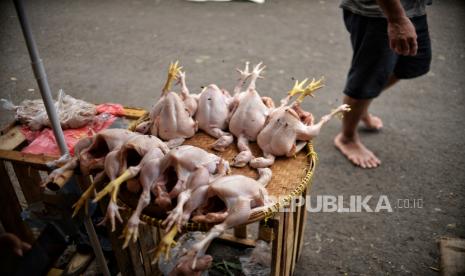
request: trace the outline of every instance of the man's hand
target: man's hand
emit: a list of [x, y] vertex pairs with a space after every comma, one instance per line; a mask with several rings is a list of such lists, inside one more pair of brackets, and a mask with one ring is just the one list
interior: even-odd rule
[[395, 52], [400, 55], [409, 55], [414, 56], [417, 52], [417, 37], [416, 33], [415, 28], [410, 20], [407, 16], [401, 4], [400, 0], [377, 0], [379, 5], [386, 17], [388, 22], [388, 36], [391, 49]]
[[388, 20], [388, 35], [389, 39], [390, 47], [393, 51], [400, 55], [409, 56], [415, 56], [417, 53], [418, 44], [417, 43], [417, 36], [414, 25], [412, 23], [407, 17], [401, 17], [394, 20]]

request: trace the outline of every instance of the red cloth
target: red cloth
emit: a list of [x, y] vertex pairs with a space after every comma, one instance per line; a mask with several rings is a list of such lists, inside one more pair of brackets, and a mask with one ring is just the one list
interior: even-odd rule
[[[70, 129], [64, 130], [65, 141], [69, 150], [71, 155], [74, 155], [74, 147], [78, 141], [82, 138], [91, 136], [95, 133], [107, 128], [116, 120], [117, 116], [120, 116], [124, 114], [124, 109], [122, 105], [108, 103], [110, 104], [102, 104], [97, 106], [97, 113], [100, 113], [95, 117], [93, 122], [83, 127], [76, 129]], [[28, 127], [24, 126], [20, 129], [25, 136], [29, 143], [29, 145], [22, 149], [22, 153], [43, 154], [54, 156], [60, 156], [60, 152], [55, 140], [53, 132], [50, 128], [46, 128], [40, 131], [31, 131]]]

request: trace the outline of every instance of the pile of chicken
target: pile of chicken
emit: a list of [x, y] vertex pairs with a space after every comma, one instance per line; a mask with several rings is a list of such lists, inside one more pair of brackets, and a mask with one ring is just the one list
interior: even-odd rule
[[[271, 98], [260, 96], [256, 88], [256, 81], [260, 78], [264, 68], [259, 62], [250, 72], [248, 61], [243, 70], [239, 70], [240, 78], [233, 90], [233, 95], [213, 84], [208, 85], [198, 94], [190, 94], [186, 84], [186, 75], [176, 63], [170, 65], [167, 80], [160, 97], [151, 110], [149, 120], [138, 125], [135, 132], [119, 129], [109, 129], [82, 140], [76, 145], [74, 157], [49, 175], [48, 182], [56, 181], [68, 171], [78, 168], [83, 175], [93, 175], [93, 182], [74, 206], [76, 214], [94, 194], [97, 186], [109, 182], [93, 198], [94, 203], [110, 194], [110, 200], [103, 223], [110, 222], [114, 232], [116, 219], [122, 222], [117, 199], [120, 187], [124, 182], [129, 191], [140, 194], [139, 201], [124, 230], [125, 246], [138, 239], [138, 228], [143, 209], [150, 204], [152, 195], [156, 205], [168, 214], [163, 224], [167, 233], [156, 250], [154, 261], [163, 254], [167, 256], [177, 234], [189, 220], [215, 224], [204, 239], [193, 246], [190, 252], [180, 259], [172, 274], [177, 275], [197, 273], [207, 268], [211, 262], [211, 257], [204, 254], [212, 240], [228, 229], [246, 223], [252, 213], [267, 208], [273, 203], [268, 200], [266, 186], [270, 182], [272, 173], [269, 168], [278, 156], [292, 157], [303, 148], [307, 142], [318, 135], [323, 125], [336, 115], [349, 110], [348, 105], [342, 105], [313, 125], [313, 116], [301, 108], [300, 104], [305, 97], [323, 86], [322, 81], [312, 81], [306, 86], [307, 79], [297, 83], [276, 108]], [[182, 145], [185, 140], [194, 136], [199, 129], [218, 139], [212, 145], [213, 150], [224, 151], [236, 138], [239, 151], [231, 165], [240, 167], [248, 165], [258, 170], [259, 178], [254, 179], [241, 175], [230, 175], [229, 161], [195, 146]], [[254, 157], [248, 144], [255, 141], [262, 150], [263, 157]], [[217, 197], [224, 202], [225, 209], [211, 211], [211, 203]], [[181, 94], [171, 90], [172, 83], [177, 80], [181, 87]], [[170, 184], [168, 175], [174, 169], [178, 182]], [[291, 102], [291, 98], [297, 95], [297, 99]]]

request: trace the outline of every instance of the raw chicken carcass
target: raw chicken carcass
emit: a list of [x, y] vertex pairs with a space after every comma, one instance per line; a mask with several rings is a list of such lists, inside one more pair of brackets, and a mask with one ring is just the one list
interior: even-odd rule
[[[323, 125], [329, 121], [333, 116], [350, 110], [348, 105], [342, 105], [327, 115], [323, 116], [317, 124], [313, 124], [313, 116], [308, 112], [306, 112], [301, 108], [300, 103], [306, 95], [311, 95], [317, 89], [322, 88], [322, 78], [318, 81], [313, 80], [307, 87], [303, 88], [306, 80], [300, 83], [296, 82], [296, 84], [287, 97], [281, 101], [281, 106], [273, 110], [269, 116], [267, 124], [259, 134], [257, 138], [257, 143], [262, 150], [264, 157], [255, 158], [250, 161], [251, 167], [259, 168], [271, 166], [274, 162], [276, 156], [285, 156], [289, 157], [293, 156], [303, 148], [307, 142], [318, 135]], [[290, 97], [301, 92], [300, 97], [290, 105], [288, 105]]]
[[200, 148], [188, 145], [184, 145], [173, 149], [163, 158], [162, 162], [161, 171], [164, 172], [170, 167], [175, 168], [178, 180], [174, 187], [169, 194], [171, 198], [177, 198], [177, 204], [175, 208], [169, 212], [168, 216], [163, 223], [168, 231], [175, 225], [180, 229], [185, 222], [189, 219], [190, 214], [185, 214], [184, 209], [186, 202], [191, 202], [197, 200], [194, 196], [197, 190], [205, 187], [214, 180], [224, 175], [229, 172], [229, 163], [221, 158]]
[[[72, 129], [79, 128], [93, 121], [94, 117], [97, 112], [96, 106], [90, 103], [75, 98], [64, 93], [63, 90], [59, 90], [58, 99], [55, 103], [55, 105], [62, 129]], [[20, 105], [16, 106], [4, 99], [1, 99], [4, 108], [10, 110], [16, 111], [16, 118], [21, 124], [25, 124], [32, 130], [39, 130], [45, 127], [51, 127], [51, 124], [48, 118], [44, 104], [42, 100], [24, 100]]]
[[[189, 215], [195, 210], [209, 204], [209, 200], [218, 197], [225, 203], [226, 209], [219, 212], [210, 213], [193, 217], [193, 221], [207, 223], [218, 223], [209, 231], [204, 239], [193, 245], [191, 250], [196, 252], [191, 269], [195, 270], [197, 259], [203, 257], [212, 240], [219, 236], [228, 229], [247, 223], [251, 214], [265, 209], [274, 203], [268, 197], [268, 193], [265, 187], [271, 179], [271, 170], [267, 168], [258, 169], [260, 177], [256, 180], [242, 175], [236, 175], [224, 176], [216, 179], [209, 185], [204, 186], [197, 190], [192, 194], [191, 198], [186, 204], [184, 215]], [[174, 228], [165, 235], [156, 251], [155, 258], [159, 258], [161, 254], [168, 254], [170, 246], [178, 229]], [[212, 218], [218, 218], [215, 222]]]
[[115, 216], [121, 223], [122, 220], [118, 210], [120, 209], [117, 204], [117, 195], [121, 184], [127, 181], [129, 191], [137, 191], [141, 185], [142, 191], [137, 206], [127, 223], [124, 233], [126, 238], [123, 247], [126, 247], [131, 239], [135, 242], [138, 237], [138, 227], [141, 222], [140, 217], [142, 211], [150, 202], [151, 196], [150, 191], [156, 192], [154, 189], [160, 176], [160, 162], [164, 155], [170, 151], [166, 144], [155, 136], [138, 134], [130, 139], [116, 151], [114, 151], [107, 155], [105, 161], [105, 173], [110, 178], [111, 182], [95, 196], [94, 202], [98, 201], [106, 195], [111, 193], [111, 199], [107, 208], [107, 212], [102, 224], [110, 220], [113, 232], [115, 229]]
[[250, 83], [246, 91], [240, 92], [241, 88], [240, 86], [236, 87], [234, 93], [235, 93], [233, 102], [232, 113], [229, 125], [229, 129], [238, 139], [237, 145], [240, 152], [234, 159], [233, 166], [242, 167], [246, 165], [253, 158], [252, 153], [249, 147], [249, 141], [255, 141], [259, 132], [261, 131], [265, 124], [267, 117], [274, 106], [273, 101], [269, 98], [260, 96], [255, 88], [256, 80], [262, 76], [260, 74], [265, 67], [261, 67], [261, 62], [256, 66], [250, 74], [248, 70], [248, 64], [247, 62], [244, 71], [240, 71], [241, 75], [242, 85], [249, 76], [251, 78]]
[[[167, 81], [163, 89], [162, 95], [152, 109], [149, 116], [150, 120], [141, 124], [136, 127], [136, 131], [143, 133], [150, 133], [166, 141], [169, 146], [172, 147], [182, 144], [186, 138], [192, 137], [198, 129], [198, 124], [192, 117], [195, 113], [197, 109], [197, 102], [194, 96], [190, 94], [185, 81], [185, 72], [180, 71], [182, 67], [179, 67], [177, 62], [174, 64], [170, 64]], [[182, 88], [181, 97], [176, 92], [170, 91], [172, 81], [179, 78]]]
[[230, 106], [232, 102], [232, 98], [227, 91], [220, 89], [216, 84], [210, 84], [202, 90], [198, 98], [198, 107], [195, 118], [199, 125], [198, 127], [210, 135], [218, 139], [211, 147], [216, 150], [222, 151], [233, 142], [233, 136], [227, 131], [230, 113]]
[[87, 137], [80, 140], [78, 142], [75, 146], [75, 155], [73, 157], [60, 167], [54, 170], [49, 174], [44, 183], [56, 183], [60, 178], [64, 178], [64, 173], [67, 171], [71, 171], [78, 167], [80, 168], [80, 172], [84, 175], [89, 175], [93, 172], [103, 171], [104, 167], [104, 162], [106, 155], [112, 151], [117, 149], [123, 145], [127, 140], [136, 135], [136, 134], [130, 131], [122, 129], [105, 129], [96, 134], [91, 137]]

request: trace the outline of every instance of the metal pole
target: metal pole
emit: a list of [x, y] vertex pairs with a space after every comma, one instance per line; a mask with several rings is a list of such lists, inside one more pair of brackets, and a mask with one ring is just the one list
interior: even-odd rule
[[14, 0], [16, 10], [21, 26], [31, 60], [31, 63], [39, 88], [54, 134], [56, 140], [62, 155], [69, 153], [65, 141], [58, 116], [54, 105], [45, 69], [42, 60], [39, 55], [35, 41], [21, 0]]
[[[60, 149], [62, 155], [69, 154], [56, 110], [52, 99], [45, 68], [41, 59], [23, 6], [22, 0], [13, 0], [18, 17], [26, 43], [31, 60], [31, 63], [47, 113], [54, 133], [55, 139]], [[87, 214], [84, 218], [84, 224], [96, 257], [97, 263], [105, 276], [111, 276], [105, 260], [101, 246], [91, 220]]]

